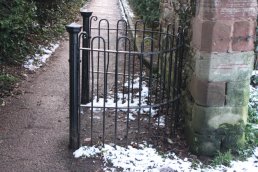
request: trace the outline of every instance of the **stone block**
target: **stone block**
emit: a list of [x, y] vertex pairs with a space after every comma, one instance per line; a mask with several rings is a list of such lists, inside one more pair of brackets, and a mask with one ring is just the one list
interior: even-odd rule
[[206, 132], [205, 134], [201, 134], [194, 131], [189, 127], [186, 127], [186, 131], [187, 141], [190, 147], [190, 151], [196, 154], [211, 156], [215, 155], [218, 151], [226, 151], [231, 150], [233, 151], [239, 149], [239, 147], [243, 146], [245, 142], [243, 126], [240, 124], [235, 127], [233, 126], [226, 128], [220, 128], [220, 130], [212, 132]]
[[188, 121], [186, 120], [185, 130], [186, 140], [187, 141], [190, 148], [190, 151], [195, 154], [198, 154], [211, 156], [215, 155], [216, 152], [220, 150], [220, 143], [221, 143], [219, 139], [215, 139], [215, 135], [211, 133], [207, 132], [204, 134], [199, 133], [193, 130], [192, 126], [191, 125], [191, 121]]
[[249, 102], [250, 82], [250, 80], [244, 80], [246, 81], [238, 82], [229, 82], [227, 83], [227, 87], [226, 94], [227, 92], [226, 99], [226, 106], [247, 106]]
[[222, 82], [226, 81], [227, 82], [248, 80], [250, 77], [252, 72], [254, 56], [254, 52], [249, 52], [227, 53], [212, 53], [196, 52], [196, 63], [195, 70], [196, 76], [202, 80], [207, 80], [210, 82]]
[[182, 98], [182, 111], [184, 119], [188, 120], [192, 120], [192, 112], [194, 104], [194, 101], [193, 101], [189, 92], [183, 92], [182, 95], [183, 95]]
[[217, 139], [216, 139], [214, 135], [200, 135], [196, 133], [193, 133], [193, 135], [191, 135], [191, 138], [188, 142], [190, 147], [190, 151], [196, 154], [200, 155], [213, 156], [219, 151], [220, 151], [220, 145], [221, 141]]
[[254, 45], [255, 39], [254, 41], [255, 36], [255, 32], [256, 22], [252, 21], [238, 21], [234, 23], [234, 28], [232, 40], [232, 50], [235, 51], [253, 51], [254, 47]]
[[193, 22], [193, 39], [192, 43], [194, 47], [200, 51], [211, 52], [227, 52], [231, 50], [231, 41], [233, 25], [233, 22], [229, 21], [228, 22], [222, 21], [216, 21], [202, 20], [197, 17], [196, 17]]
[[213, 155], [218, 151], [226, 151], [230, 149], [234, 150], [244, 145], [245, 141], [244, 136], [244, 128], [245, 124], [244, 119], [237, 120], [240, 116], [244, 117], [246, 115], [238, 115], [238, 113], [242, 113], [247, 115], [247, 107], [229, 108], [206, 108], [195, 106], [195, 109], [193, 110], [193, 114], [192, 120], [186, 120], [185, 130], [187, 142], [189, 143], [190, 149], [193, 153], [205, 155], [209, 155], [209, 156]]
[[208, 82], [206, 79], [205, 81], [198, 79], [194, 74], [193, 76], [190, 84], [190, 88], [189, 89], [194, 99], [196, 104], [203, 106], [224, 106], [225, 102], [226, 94], [225, 96], [226, 83], [224, 82]]
[[248, 110], [248, 106], [236, 107], [204, 107], [196, 105], [193, 107], [192, 118], [192, 129], [198, 133], [204, 133], [208, 131], [212, 132], [219, 128], [222, 125], [226, 124], [235, 125], [242, 121], [245, 124], [247, 121]]
[[219, 0], [213, 1], [203, 0], [199, 0], [201, 1], [197, 1], [197, 15], [201, 18], [207, 20], [230, 20], [235, 19], [233, 20], [239, 19], [237, 20], [245, 19], [249, 19], [256, 20], [257, 14], [256, 8], [257, 6], [257, 1], [255, 0], [239, 0], [235, 1], [229, 0]]

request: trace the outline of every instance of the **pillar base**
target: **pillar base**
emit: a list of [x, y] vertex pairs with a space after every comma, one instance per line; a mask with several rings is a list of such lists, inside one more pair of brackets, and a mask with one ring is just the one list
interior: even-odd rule
[[192, 111], [192, 119], [186, 119], [186, 132], [187, 140], [190, 146], [190, 150], [194, 153], [198, 154], [211, 156], [215, 155], [219, 151], [226, 151], [230, 149], [233, 151], [243, 146], [245, 142], [244, 135], [245, 130], [245, 126], [247, 119], [247, 106], [239, 107], [205, 107], [199, 106], [195, 104]]

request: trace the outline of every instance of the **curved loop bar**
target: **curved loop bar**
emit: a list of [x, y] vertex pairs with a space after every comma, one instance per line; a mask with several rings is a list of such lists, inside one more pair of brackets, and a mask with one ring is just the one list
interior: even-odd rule
[[119, 29], [119, 25], [120, 23], [124, 23], [125, 24], [125, 28], [127, 31], [128, 25], [128, 24], [126, 20], [122, 19], [119, 19], [121, 20], [118, 20], [117, 25], [117, 29]]
[[149, 37], [144, 37], [144, 38], [141, 43], [141, 51], [142, 53], [144, 49], [144, 45], [145, 41], [150, 40], [151, 40], [151, 45], [154, 41], [154, 39], [153, 38], [148, 36]]
[[84, 31], [80, 33], [78, 37], [79, 37], [79, 47], [82, 47], [80, 46], [81, 42], [81, 39], [85, 39], [89, 38], [89, 36], [87, 32]]
[[79, 42], [81, 38], [84, 39], [85, 39], [89, 38], [89, 34], [86, 32], [84, 31], [80, 33], [79, 36]]
[[144, 25], [145, 25], [145, 21], [143, 20], [137, 20], [135, 23], [135, 32], [137, 30], [137, 26], [141, 23]]
[[[129, 45], [129, 49], [130, 51], [131, 45], [131, 39], [125, 36], [121, 36], [123, 37], [119, 37], [117, 40], [118, 44], [120, 41], [121, 40], [123, 40], [121, 39], [128, 41], [129, 43], [128, 47]], [[130, 53], [131, 52], [129, 52], [129, 53]]]
[[105, 21], [107, 25], [107, 29], [109, 30], [109, 21], [106, 19], [101, 19], [99, 22], [98, 28], [100, 29], [101, 23], [103, 23]]
[[92, 21], [97, 21], [98, 19], [98, 17], [96, 16], [92, 16], [90, 19], [90, 29], [92, 26]]

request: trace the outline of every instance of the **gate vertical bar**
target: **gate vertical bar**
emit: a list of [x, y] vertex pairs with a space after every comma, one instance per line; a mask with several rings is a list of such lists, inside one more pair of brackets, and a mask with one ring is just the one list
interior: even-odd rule
[[[90, 61], [89, 56], [90, 58], [89, 50], [83, 50], [82, 53], [82, 78], [81, 103], [85, 104], [89, 102], [90, 101], [89, 88], [89, 81], [90, 77], [89, 75], [90, 65]], [[89, 12], [81, 11], [81, 14], [83, 18], [83, 31], [87, 33], [87, 39], [83, 38], [83, 42], [82, 43], [84, 48], [89, 48], [90, 46], [90, 40], [91, 36], [90, 29], [90, 18], [92, 14], [92, 12]]]
[[80, 144], [80, 127], [79, 122], [80, 118], [79, 109], [80, 104], [79, 103], [79, 99], [80, 95], [79, 94], [80, 80], [79, 71], [80, 67], [79, 50], [79, 40], [78, 35], [81, 30], [81, 26], [75, 23], [66, 26], [66, 29], [69, 33], [69, 61], [70, 89], [70, 93], [69, 116], [70, 120], [69, 137], [69, 147], [72, 149], [78, 149]]

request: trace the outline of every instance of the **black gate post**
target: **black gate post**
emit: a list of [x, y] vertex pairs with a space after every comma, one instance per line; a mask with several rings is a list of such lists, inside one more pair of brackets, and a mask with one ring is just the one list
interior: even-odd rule
[[[90, 101], [89, 90], [89, 73], [90, 67], [89, 50], [83, 50], [82, 53], [82, 84], [81, 99], [81, 103], [85, 104], [89, 102]], [[90, 29], [90, 18], [92, 14], [92, 12], [89, 12], [81, 11], [81, 14], [83, 18], [83, 31], [86, 32], [86, 39], [85, 36], [82, 43], [84, 48], [89, 48], [90, 46], [90, 40], [91, 36]]]
[[70, 93], [69, 116], [70, 120], [69, 137], [69, 147], [72, 149], [78, 149], [80, 145], [80, 127], [79, 122], [80, 118], [79, 105], [80, 107], [79, 101], [79, 97], [80, 97], [79, 93], [80, 81], [79, 70], [80, 66], [79, 51], [79, 40], [78, 35], [81, 30], [81, 25], [75, 24], [77, 23], [73, 23], [71, 24], [66, 26], [66, 29], [69, 33], [69, 41], [70, 39], [69, 46], [69, 58], [70, 88]]

